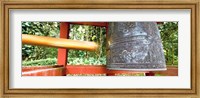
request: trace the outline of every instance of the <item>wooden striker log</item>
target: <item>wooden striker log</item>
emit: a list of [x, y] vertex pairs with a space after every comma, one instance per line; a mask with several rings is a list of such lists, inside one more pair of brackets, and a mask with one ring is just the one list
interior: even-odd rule
[[22, 43], [25, 44], [35, 45], [44, 46], [59, 48], [66, 48], [73, 49], [84, 50], [95, 51], [98, 47], [98, 45], [97, 44], [93, 42], [83, 41], [73, 40], [61, 38], [54, 38], [48, 37], [38, 36], [32, 35], [22, 34]]

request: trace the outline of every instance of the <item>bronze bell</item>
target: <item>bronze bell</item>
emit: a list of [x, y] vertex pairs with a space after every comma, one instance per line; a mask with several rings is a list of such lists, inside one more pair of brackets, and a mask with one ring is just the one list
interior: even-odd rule
[[128, 70], [147, 71], [166, 70], [166, 65], [165, 60], [162, 43], [159, 31], [156, 23], [152, 22], [112, 22], [108, 24], [110, 25], [109, 26], [107, 46], [107, 68], [111, 70]]

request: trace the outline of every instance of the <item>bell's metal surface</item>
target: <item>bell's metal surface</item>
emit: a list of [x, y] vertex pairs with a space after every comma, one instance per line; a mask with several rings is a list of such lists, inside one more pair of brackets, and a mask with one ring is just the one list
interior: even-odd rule
[[107, 43], [108, 47], [107, 52], [107, 68], [113, 70], [128, 70], [147, 71], [166, 70], [165, 58], [164, 55], [162, 43], [159, 31], [156, 23], [152, 22], [110, 22], [109, 25], [108, 39]]

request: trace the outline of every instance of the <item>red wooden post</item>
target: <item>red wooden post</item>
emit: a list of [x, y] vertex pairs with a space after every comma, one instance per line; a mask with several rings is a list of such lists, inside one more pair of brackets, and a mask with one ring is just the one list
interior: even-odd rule
[[108, 27], [109, 23], [107, 22], [105, 27], [106, 29], [106, 41], [108, 41], [108, 33], [109, 25]]
[[155, 73], [150, 71], [151, 72], [145, 73], [147, 77], [148, 76], [155, 76]]
[[[58, 64], [59, 65], [63, 65], [65, 67], [67, 63], [67, 56], [68, 50], [66, 49], [58, 48], [57, 65]], [[69, 34], [70, 26], [68, 22], [61, 22], [60, 25], [60, 38], [64, 38], [68, 39], [69, 38]]]

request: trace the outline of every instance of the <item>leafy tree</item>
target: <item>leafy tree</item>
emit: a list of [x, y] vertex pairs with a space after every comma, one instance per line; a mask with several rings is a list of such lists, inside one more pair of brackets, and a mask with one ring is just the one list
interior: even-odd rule
[[161, 32], [161, 37], [164, 49], [165, 57], [167, 65], [177, 65], [178, 63], [178, 22], [165, 22], [162, 24], [157, 25], [159, 26], [160, 34]]
[[90, 26], [84, 25], [72, 25], [71, 24], [70, 29], [71, 27], [69, 35], [70, 39], [76, 40], [87, 41], [91, 41], [96, 42], [99, 46], [98, 50], [95, 52], [86, 51], [80, 50], [69, 50], [68, 53], [68, 64], [72, 64], [75, 65], [79, 64], [84, 65], [84, 64], [97, 65], [101, 65], [101, 64], [105, 65], [106, 63], [106, 29], [103, 27]]
[[[41, 36], [60, 37], [59, 36], [59, 23], [57, 22], [22, 22], [22, 34], [27, 34]], [[57, 50], [56, 48], [52, 48], [39, 46], [26, 45], [22, 45], [22, 59], [23, 61], [34, 60], [50, 58], [55, 58], [55, 57], [57, 54]]]

